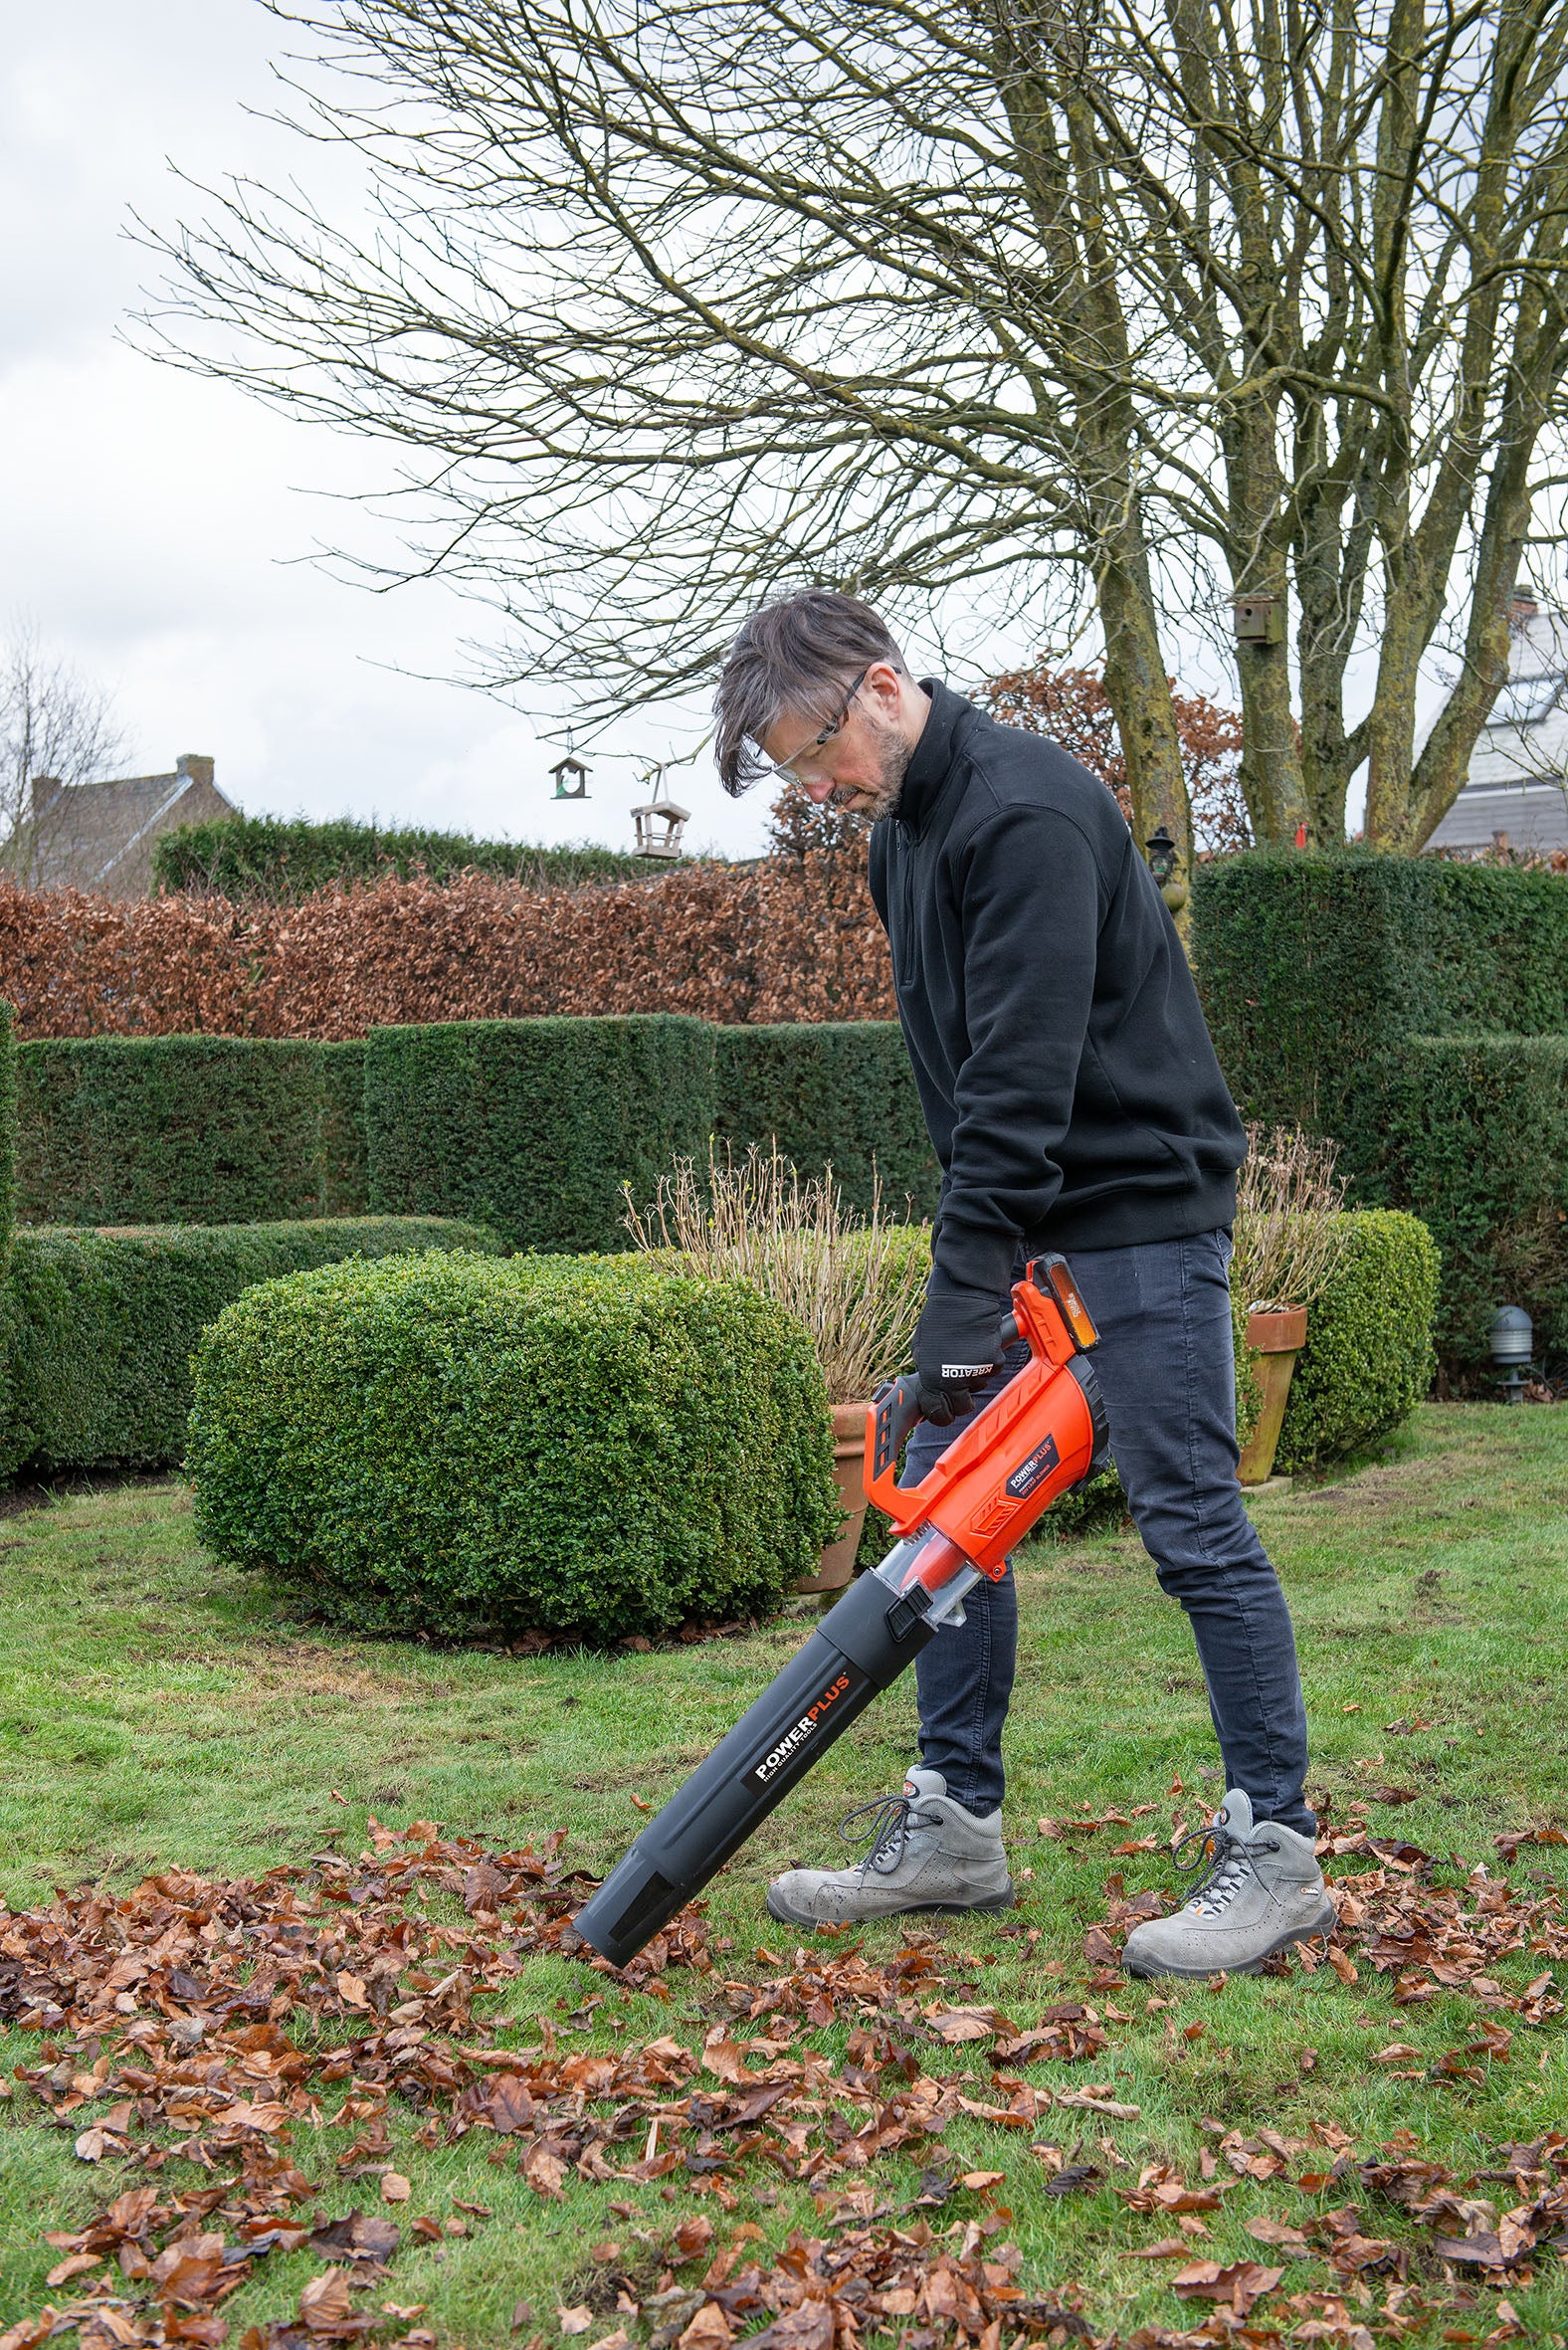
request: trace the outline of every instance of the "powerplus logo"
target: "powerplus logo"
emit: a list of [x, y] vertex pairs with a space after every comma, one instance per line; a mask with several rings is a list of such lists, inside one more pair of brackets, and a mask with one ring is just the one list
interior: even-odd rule
[[811, 1738], [834, 1705], [851, 1688], [851, 1674], [846, 1671], [839, 1676], [799, 1718], [759, 1764], [753, 1766], [749, 1775], [756, 1784], [765, 1785], [799, 1748]]
[[1023, 1499], [1032, 1493], [1049, 1473], [1060, 1465], [1060, 1454], [1054, 1437], [1048, 1435], [1044, 1441], [1005, 1482], [1004, 1491], [1014, 1499]]

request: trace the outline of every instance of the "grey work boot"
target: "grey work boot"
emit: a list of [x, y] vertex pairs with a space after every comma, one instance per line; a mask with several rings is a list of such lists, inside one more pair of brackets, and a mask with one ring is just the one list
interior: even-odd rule
[[923, 1767], [910, 1770], [900, 1795], [882, 1798], [847, 1815], [840, 1831], [872, 1814], [873, 1846], [861, 1862], [838, 1870], [794, 1868], [772, 1882], [767, 1895], [767, 1909], [776, 1920], [801, 1927], [864, 1921], [913, 1910], [1008, 1908], [1015, 1896], [1003, 1849], [1000, 1808], [985, 1816], [974, 1815], [947, 1794], [943, 1774]]
[[1219, 1972], [1255, 1973], [1267, 1957], [1295, 1941], [1332, 1929], [1337, 1919], [1309, 1839], [1274, 1822], [1255, 1823], [1250, 1796], [1238, 1789], [1229, 1793], [1208, 1830], [1193, 1832], [1213, 1848], [1208, 1871], [1182, 1908], [1169, 1917], [1141, 1922], [1126, 1939], [1123, 1969], [1134, 1977], [1173, 1976], [1200, 1978]]

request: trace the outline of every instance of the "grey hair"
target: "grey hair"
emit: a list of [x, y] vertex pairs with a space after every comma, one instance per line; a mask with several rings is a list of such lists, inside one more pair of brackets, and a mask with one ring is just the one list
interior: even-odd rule
[[880, 662], [905, 672], [903, 656], [878, 612], [853, 597], [829, 590], [809, 589], [759, 608], [743, 625], [727, 652], [715, 694], [715, 757], [724, 790], [736, 797], [765, 769], [756, 748], [786, 710], [827, 724], [857, 674]]

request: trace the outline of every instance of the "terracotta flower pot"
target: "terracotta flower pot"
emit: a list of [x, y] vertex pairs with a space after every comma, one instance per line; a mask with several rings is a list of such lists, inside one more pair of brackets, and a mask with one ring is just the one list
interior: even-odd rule
[[863, 1480], [865, 1438], [869, 1403], [832, 1406], [836, 1468], [841, 1503], [846, 1514], [836, 1539], [824, 1549], [817, 1573], [796, 1580], [795, 1591], [804, 1594], [827, 1593], [842, 1589], [850, 1582], [868, 1505]]
[[1262, 1485], [1271, 1475], [1295, 1361], [1305, 1342], [1308, 1313], [1306, 1307], [1289, 1307], [1271, 1310], [1253, 1310], [1249, 1315], [1245, 1339], [1262, 1392], [1262, 1405], [1255, 1430], [1241, 1456], [1239, 1478], [1243, 1487]]

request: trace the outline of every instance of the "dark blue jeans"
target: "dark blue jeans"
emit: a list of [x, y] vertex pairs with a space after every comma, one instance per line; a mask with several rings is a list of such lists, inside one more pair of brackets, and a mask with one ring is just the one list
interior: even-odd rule
[[[1104, 1397], [1113, 1455], [1130, 1510], [1163, 1590], [1188, 1612], [1204, 1673], [1228, 1787], [1246, 1791], [1258, 1816], [1312, 1835], [1316, 1823], [1305, 1802], [1306, 1726], [1290, 1618], [1278, 1579], [1248, 1516], [1238, 1487], [1229, 1233], [1213, 1231], [1182, 1240], [1073, 1253], [1069, 1262], [1100, 1337], [1092, 1358]], [[965, 1626], [940, 1632], [916, 1660], [922, 1763], [943, 1772], [949, 1793], [973, 1812], [991, 1812], [1004, 1798], [1001, 1738], [1015, 1678], [1018, 1601], [1011, 1572], [999, 1583], [983, 1582], [967, 1597]], [[953, 1433], [921, 1425], [910, 1439], [903, 1482], [917, 1481], [933, 1464]], [[1018, 1352], [985, 1395], [1025, 1358]]]

